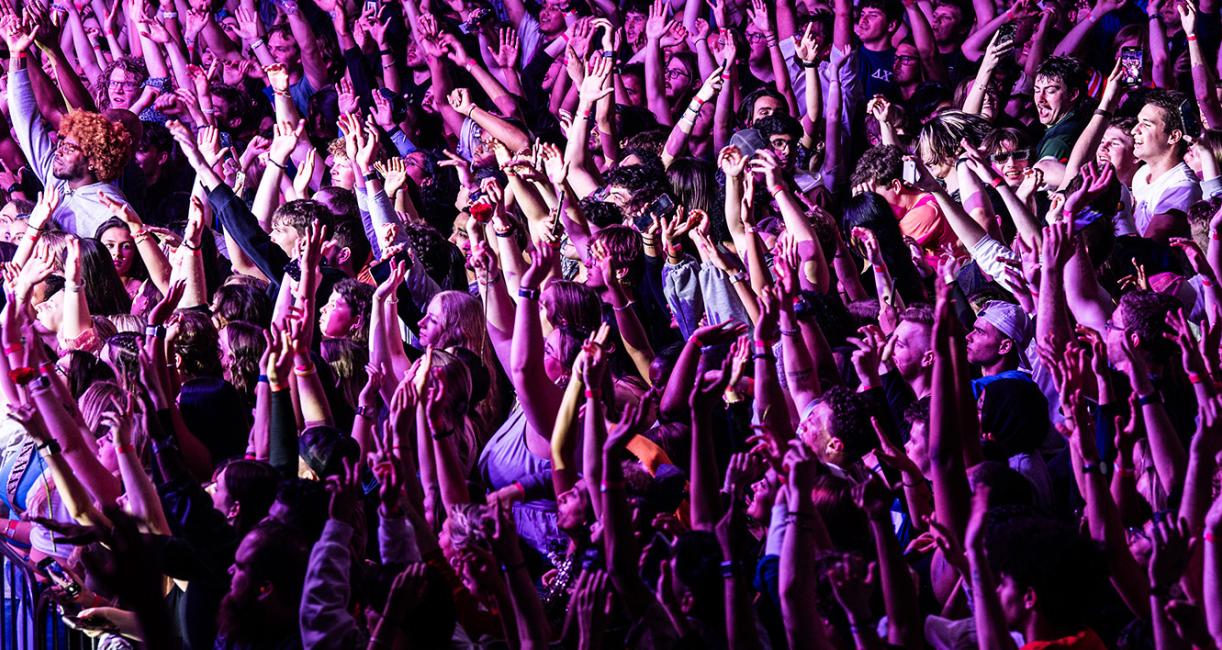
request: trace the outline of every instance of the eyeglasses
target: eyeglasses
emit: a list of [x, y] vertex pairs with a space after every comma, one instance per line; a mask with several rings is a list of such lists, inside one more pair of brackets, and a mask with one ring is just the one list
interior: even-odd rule
[[761, 32], [748, 32], [746, 35], [746, 39], [750, 42], [763, 42], [767, 40], [767, 35]]
[[781, 139], [774, 139], [769, 142], [771, 148], [777, 150], [787, 150], [793, 147], [793, 142], [789, 140]]
[[1019, 162], [1028, 162], [1030, 155], [1030, 150], [1025, 149], [1016, 149], [1012, 151], [995, 153], [990, 156], [991, 161], [996, 164], [1003, 164], [1008, 161]]
[[666, 70], [665, 74], [665, 78], [669, 80], [678, 79], [676, 78], [690, 76], [690, 74], [687, 70], [680, 68], [672, 68]]
[[136, 82], [130, 81], [112, 81], [114, 80], [108, 82], [109, 88], [113, 90], [125, 90], [129, 91], [134, 90], [140, 85]]
[[56, 142], [55, 151], [58, 152], [62, 150], [66, 153], [80, 153], [84, 150], [80, 146], [64, 139], [61, 139]]
[[913, 64], [918, 61], [918, 57], [910, 55], [899, 55], [894, 58], [896, 63], [907, 65]]

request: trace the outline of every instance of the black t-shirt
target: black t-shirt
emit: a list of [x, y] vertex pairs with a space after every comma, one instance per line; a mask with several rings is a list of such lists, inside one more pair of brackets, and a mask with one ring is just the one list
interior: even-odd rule
[[893, 79], [893, 68], [895, 56], [895, 50], [891, 48], [879, 51], [869, 50], [863, 46], [858, 50], [859, 58], [859, 74], [864, 83], [864, 97], [868, 99], [880, 94], [891, 97], [896, 89]]

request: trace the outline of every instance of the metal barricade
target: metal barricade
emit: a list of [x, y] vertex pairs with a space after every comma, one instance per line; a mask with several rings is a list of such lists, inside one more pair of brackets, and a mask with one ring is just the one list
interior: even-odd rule
[[39, 584], [26, 560], [6, 545], [0, 543], [0, 559], [3, 563], [3, 569], [0, 573], [0, 595], [3, 599], [3, 610], [0, 614], [0, 650], [97, 650], [98, 640], [66, 626], [57, 611], [48, 591]]

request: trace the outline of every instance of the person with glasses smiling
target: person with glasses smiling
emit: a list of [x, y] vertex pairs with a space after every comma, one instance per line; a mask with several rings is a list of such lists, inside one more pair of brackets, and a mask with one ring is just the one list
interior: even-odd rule
[[7, 94], [14, 131], [22, 151], [35, 174], [44, 185], [55, 184], [60, 186], [64, 198], [51, 217], [59, 227], [70, 233], [91, 236], [100, 224], [110, 218], [110, 211], [100, 202], [103, 195], [123, 204], [128, 201], [114, 184], [128, 162], [132, 146], [132, 137], [123, 126], [96, 113], [80, 110], [72, 112], [61, 121], [58, 135], [53, 140], [48, 124], [41, 118], [26, 66], [27, 53], [34, 40], [34, 34], [22, 26], [3, 31], [3, 37], [10, 52]]

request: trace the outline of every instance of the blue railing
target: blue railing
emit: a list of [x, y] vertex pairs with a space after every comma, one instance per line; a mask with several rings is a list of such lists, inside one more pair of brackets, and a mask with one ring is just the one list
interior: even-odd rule
[[24, 559], [4, 544], [0, 544], [0, 561], [4, 562], [0, 576], [0, 594], [3, 598], [3, 610], [0, 614], [0, 650], [96, 650], [98, 642], [82, 633], [68, 628], [63, 622], [48, 592], [35, 578], [33, 571]]

